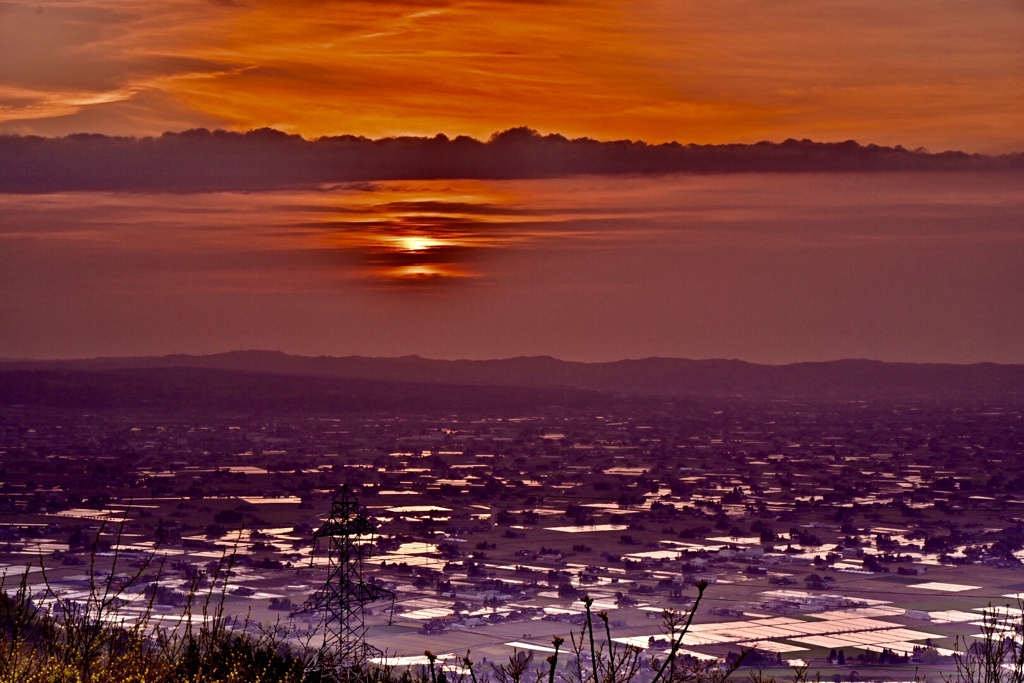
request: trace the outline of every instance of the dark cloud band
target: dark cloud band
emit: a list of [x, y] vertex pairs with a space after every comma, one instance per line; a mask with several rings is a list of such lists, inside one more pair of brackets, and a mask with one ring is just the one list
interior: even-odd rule
[[629, 141], [602, 142], [587, 138], [569, 139], [557, 134], [543, 136], [525, 127], [497, 133], [485, 142], [467, 137], [403, 137], [374, 140], [355, 136], [322, 137], [313, 141], [269, 129], [240, 133], [199, 129], [152, 138], [131, 138], [81, 134], [58, 138], [0, 135], [0, 193], [28, 193], [62, 191], [162, 191], [179, 192], [248, 191], [310, 187], [323, 184], [415, 179], [520, 179], [591, 175], [688, 173], [1024, 170], [1024, 154], [988, 156], [958, 152], [932, 153], [852, 142], [831, 143], [791, 140], [779, 143], [713, 145], [651, 144]]

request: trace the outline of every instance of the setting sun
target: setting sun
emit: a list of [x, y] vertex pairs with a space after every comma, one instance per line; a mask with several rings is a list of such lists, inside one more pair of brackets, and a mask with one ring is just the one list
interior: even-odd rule
[[393, 239], [397, 246], [404, 251], [416, 252], [429, 250], [438, 247], [442, 246], [446, 243], [441, 240], [425, 236], [398, 236]]
[[[196, 352], [242, 347], [321, 353], [457, 353], [467, 357], [538, 354], [592, 361], [644, 356], [733, 358], [776, 363], [851, 357], [918, 361], [1019, 362], [1024, 356], [1022, 185], [1024, 158], [1024, 8], [1018, 0], [773, 2], [766, 0], [695, 1], [325, 0], [316, 4], [225, 0], [154, 3], [123, 0], [0, 1], [0, 356], [26, 357]], [[397, 334], [405, 326], [429, 331], [415, 336]]]
[[868, 680], [961, 683], [1004, 666], [1022, 683], [1022, 657], [1002, 636], [1024, 633], [1024, 619], [988, 620], [994, 599], [1022, 598], [1023, 536], [1024, 388], [1024, 0], [319, 0], [0, 0], [0, 565], [21, 575], [1, 592], [0, 683], [19, 680], [473, 683], [724, 683], [732, 673], [762, 683]]

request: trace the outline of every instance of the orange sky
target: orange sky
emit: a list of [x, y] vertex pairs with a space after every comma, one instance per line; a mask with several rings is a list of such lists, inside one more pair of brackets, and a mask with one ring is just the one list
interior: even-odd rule
[[1017, 0], [830, 0], [822, 3], [803, 0], [644, 0], [319, 1], [306, 3], [278, 0], [75, 0], [44, 2], [0, 2], [0, 131], [54, 135], [81, 131], [138, 135], [203, 126], [241, 130], [269, 126], [311, 137], [349, 132], [374, 137], [402, 134], [468, 134], [479, 138], [520, 124], [572, 136], [694, 142], [747, 142], [794, 137], [987, 152], [1024, 151], [1024, 4]]
[[[296, 353], [490, 358], [545, 354], [584, 361], [650, 356], [733, 357], [772, 363], [854, 357], [889, 360], [1024, 362], [1024, 196], [1018, 173], [749, 174], [553, 178], [521, 181], [437, 180], [355, 183], [262, 192], [74, 192], [0, 195], [0, 357], [119, 355], [274, 348]], [[201, 127], [244, 131], [268, 126], [305, 136], [469, 135], [480, 138], [518, 126], [573, 137], [716, 143], [804, 138], [989, 153], [1024, 152], [1024, 0], [159, 0], [0, 0], [0, 133], [150, 135]], [[86, 168], [115, 173], [121, 168], [116, 152], [104, 159], [87, 156]], [[74, 169], [57, 153], [54, 176]]]

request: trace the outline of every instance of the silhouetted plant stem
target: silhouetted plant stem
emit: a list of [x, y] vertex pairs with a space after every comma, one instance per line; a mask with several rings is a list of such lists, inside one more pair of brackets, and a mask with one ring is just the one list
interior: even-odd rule
[[609, 683], [614, 683], [616, 670], [614, 652], [610, 630], [610, 622], [608, 612], [602, 611], [597, 614], [602, 619], [605, 628], [606, 638], [608, 645], [608, 674], [607, 679]]
[[701, 581], [696, 584], [698, 590], [698, 594], [691, 609], [687, 620], [679, 634], [672, 643], [669, 655], [662, 664], [651, 683], [656, 683], [660, 680], [669, 664], [673, 661], [691, 624], [704, 592], [708, 585], [706, 581]]
[[437, 683], [437, 680], [435, 667], [436, 655], [428, 650], [424, 653], [428, 660], [429, 666], [429, 670], [431, 683]]
[[478, 683], [473, 666], [473, 663], [469, 656], [470, 653], [468, 649], [465, 658], [464, 656], [463, 663], [464, 665], [469, 671], [472, 683]]
[[598, 677], [596, 651], [594, 637], [592, 615], [591, 608], [594, 601], [589, 596], [585, 596], [582, 600], [585, 606], [586, 612], [586, 622], [589, 636], [589, 640], [594, 683], [598, 683]]
[[555, 636], [552, 640], [555, 651], [548, 659], [550, 666], [548, 683], [554, 683], [555, 672], [557, 666], [558, 652], [561, 645], [565, 640], [559, 636]]

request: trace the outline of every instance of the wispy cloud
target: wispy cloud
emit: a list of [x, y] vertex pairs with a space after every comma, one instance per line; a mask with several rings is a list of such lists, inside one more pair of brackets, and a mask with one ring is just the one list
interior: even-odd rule
[[[610, 178], [594, 177], [510, 181], [436, 180], [340, 186], [330, 189], [249, 193], [153, 194], [108, 192], [8, 195], [0, 241], [10, 247], [33, 244], [43, 252], [75, 252], [101, 262], [120, 259], [137, 266], [95, 270], [104, 291], [154, 284], [203, 292], [212, 279], [255, 291], [305, 289], [314, 281], [346, 280], [387, 287], [435, 285], [470, 280], [492, 281], [495, 265], [514, 253], [620, 251], [623, 247], [673, 250], [760, 249], [780, 252], [871, 248], [892, 252], [917, 249], [1020, 248], [1023, 243], [1017, 220], [1024, 206], [1016, 176], [1005, 174], [841, 174], [808, 178], [815, 193], [799, 197], [800, 184], [790, 175], [675, 176]], [[123, 278], [141, 278], [130, 285]]]
[[[981, 6], [949, 0], [846, 0], [824, 3], [733, 0], [711, 4], [680, 0], [635, 3], [616, 0], [515, 1], [511, 0], [327, 0], [313, 4], [292, 2], [91, 0], [40, 2], [0, 1], [0, 85], [36, 89], [35, 102], [0, 111], [1, 130], [47, 134], [82, 132], [158, 134], [174, 121], [242, 130], [270, 126], [310, 136], [352, 133], [374, 137], [442, 132], [478, 136], [524, 123], [565, 135], [711, 143], [801, 137], [828, 140], [857, 139], [891, 145], [995, 152], [1020, 150], [1024, 144], [1020, 123], [1024, 115], [1024, 7], [1014, 0], [994, 0]], [[63, 93], [95, 93], [69, 109], [46, 104]], [[132, 102], [105, 100], [102, 93], [127, 93]]]
[[229, 193], [72, 192], [4, 195], [0, 234], [0, 355], [24, 356], [162, 353], [244, 347], [282, 348], [304, 353], [494, 357], [544, 353], [590, 359], [650, 356], [737, 357], [774, 362], [842, 357], [959, 361], [1021, 359], [1024, 239], [1024, 188], [1018, 173], [691, 174], [511, 180], [421, 180], [344, 183], [301, 190]]

